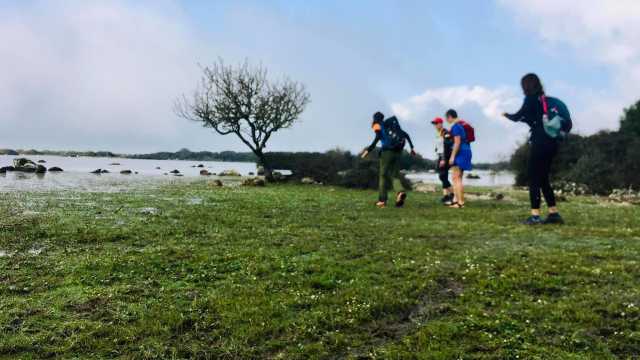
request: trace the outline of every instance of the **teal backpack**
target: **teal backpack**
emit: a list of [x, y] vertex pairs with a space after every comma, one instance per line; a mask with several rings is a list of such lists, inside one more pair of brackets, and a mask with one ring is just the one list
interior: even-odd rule
[[572, 130], [573, 124], [568, 108], [561, 100], [553, 97], [543, 96], [539, 97], [543, 107], [544, 114], [543, 117], [543, 127], [548, 136], [554, 139], [562, 140], [566, 139], [568, 135]]

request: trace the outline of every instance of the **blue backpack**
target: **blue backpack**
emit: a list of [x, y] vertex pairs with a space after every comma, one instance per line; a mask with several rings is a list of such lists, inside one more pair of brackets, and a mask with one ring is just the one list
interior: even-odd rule
[[544, 114], [543, 117], [543, 127], [548, 136], [555, 139], [564, 140], [572, 130], [573, 124], [570, 113], [566, 105], [559, 99], [552, 97], [543, 96], [539, 97], [543, 107]]
[[405, 144], [405, 132], [401, 128], [398, 119], [394, 116], [393, 116], [383, 121], [382, 126], [381, 137], [382, 147], [385, 149], [391, 149], [395, 150], [404, 148]]

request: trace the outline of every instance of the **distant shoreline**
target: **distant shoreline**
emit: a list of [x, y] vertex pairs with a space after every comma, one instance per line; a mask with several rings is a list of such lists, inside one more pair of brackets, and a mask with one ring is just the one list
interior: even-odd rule
[[[0, 149], [0, 155], [19, 156], [37, 156], [41, 155], [71, 157], [95, 157], [155, 160], [173, 160], [196, 161], [244, 162], [256, 163], [257, 159], [253, 153], [249, 152], [223, 151], [219, 152], [201, 151], [192, 151], [185, 148], [175, 152], [158, 152], [143, 154], [122, 154], [109, 151], [81, 151], [65, 150], [61, 151], [55, 150], [16, 149]], [[481, 163], [474, 164], [474, 169], [479, 170], [491, 170], [496, 171], [511, 170], [509, 161], [497, 161], [499, 162]], [[312, 154], [320, 152], [281, 152], [278, 154], [299, 154], [303, 153]], [[427, 166], [419, 166], [420, 170], [427, 170], [434, 167], [429, 165]]]
[[122, 154], [109, 151], [77, 151], [67, 150], [63, 151], [51, 150], [19, 149], [15, 150], [11, 149], [0, 149], [0, 155], [19, 156], [38, 156], [42, 155], [51, 156], [74, 157], [118, 158], [133, 159], [160, 160], [176, 160], [199, 161], [245, 162], [256, 162], [256, 158], [252, 153], [246, 152], [225, 151], [219, 152], [214, 152], [204, 151], [194, 152], [187, 149], [182, 149], [176, 152], [159, 152], [144, 154]]

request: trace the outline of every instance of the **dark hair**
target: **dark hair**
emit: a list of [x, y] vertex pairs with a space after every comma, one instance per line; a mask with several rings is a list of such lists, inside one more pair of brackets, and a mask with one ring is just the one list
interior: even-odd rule
[[522, 90], [526, 96], [539, 96], [544, 95], [544, 89], [540, 80], [538, 76], [533, 73], [529, 73], [522, 78], [521, 82]]
[[458, 118], [458, 116], [457, 112], [453, 109], [449, 109], [445, 114], [445, 115], [448, 119], [448, 117], [454, 118]]
[[373, 121], [374, 123], [378, 122], [382, 122], [384, 119], [384, 114], [380, 112], [376, 112], [373, 116]]

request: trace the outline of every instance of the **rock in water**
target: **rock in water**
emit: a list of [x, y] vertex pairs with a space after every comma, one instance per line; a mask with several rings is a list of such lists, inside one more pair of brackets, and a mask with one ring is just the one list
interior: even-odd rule
[[204, 165], [202, 164], [198, 164], [197, 167], [200, 168], [204, 168]]
[[52, 172], [64, 172], [62, 171], [64, 170], [59, 167], [52, 167], [47, 171]]
[[37, 165], [36, 170], [35, 172], [39, 174], [42, 174], [47, 172], [47, 168], [41, 165]]
[[242, 175], [237, 171], [235, 170], [225, 170], [218, 174], [220, 175], [217, 176], [231, 176], [238, 177]]
[[124, 170], [120, 171], [120, 174], [127, 175], [133, 174], [132, 173], [132, 171], [130, 170]]
[[180, 174], [180, 171], [176, 169], [173, 170], [169, 172], [172, 174]]
[[91, 174], [100, 174], [102, 173], [102, 169], [97, 169], [93, 171], [92, 170]]
[[108, 170], [104, 169], [100, 171], [102, 172], [100, 173], [104, 174], [108, 174], [110, 172]]
[[36, 163], [29, 159], [25, 158], [17, 158], [13, 160], [13, 165], [16, 171], [24, 172], [28, 172], [32, 173], [37, 171], [38, 167]]
[[8, 166], [0, 168], [0, 173], [3, 173], [15, 171], [15, 168], [12, 166]]
[[42, 164], [47, 162], [44, 160], [40, 160], [37, 162]]
[[204, 169], [200, 171], [200, 175], [205, 176], [209, 176], [211, 175], [208, 170]]

